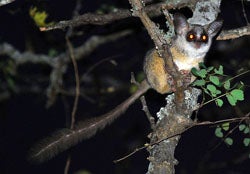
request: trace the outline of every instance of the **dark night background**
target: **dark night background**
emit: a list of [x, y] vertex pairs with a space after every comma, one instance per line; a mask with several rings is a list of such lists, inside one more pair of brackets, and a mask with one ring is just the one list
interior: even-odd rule
[[[123, 174], [132, 173], [139, 174], [146, 173], [148, 164], [146, 158], [148, 153], [144, 150], [115, 165], [112, 160], [122, 157], [148, 141], [147, 136], [150, 132], [148, 121], [141, 109], [141, 105], [138, 101], [129, 108], [127, 112], [112, 124], [92, 138], [81, 143], [66, 152], [62, 153], [51, 160], [40, 165], [31, 165], [26, 160], [27, 152], [34, 143], [54, 131], [67, 126], [73, 104], [74, 96], [67, 96], [59, 95], [55, 103], [50, 108], [46, 109], [46, 91], [49, 81], [50, 68], [45, 65], [33, 64], [26, 64], [18, 67], [16, 74], [11, 76], [16, 84], [28, 88], [30, 84], [38, 84], [43, 90], [35, 94], [28, 91], [19, 93], [5, 87], [7, 76], [0, 68], [0, 95], [6, 90], [11, 91], [11, 97], [0, 101], [0, 173], [42, 173], [63, 173], [68, 153], [73, 154], [69, 173], [75, 173], [79, 171], [87, 171], [93, 174]], [[130, 80], [130, 72], [142, 73], [142, 64], [144, 56], [149, 49], [153, 47], [153, 43], [138, 19], [129, 18], [121, 21], [102, 26], [96, 26], [88, 25], [75, 28], [76, 33], [83, 30], [84, 34], [70, 39], [75, 46], [79, 46], [92, 35], [104, 35], [127, 28], [133, 29], [133, 33], [114, 42], [109, 42], [100, 46], [89, 56], [77, 62], [80, 75], [84, 74], [90, 67], [105, 58], [113, 58], [118, 65], [114, 65], [108, 61], [102, 63], [98, 66], [88, 75], [90, 80], [81, 84], [86, 90], [86, 94], [91, 100], [81, 97], [78, 105], [77, 120], [83, 120], [92, 116], [97, 116], [110, 110], [129, 96]], [[48, 54], [49, 50], [53, 48], [59, 53], [63, 52], [67, 49], [65, 39], [65, 31], [59, 30], [44, 32], [40, 32], [29, 15], [29, 10], [33, 5], [48, 13], [50, 21], [70, 20], [75, 6], [75, 1], [49, 0], [42, 0], [30, 1], [17, 0], [10, 4], [0, 7], [0, 42], [10, 44], [20, 51], [31, 51], [38, 54]], [[214, 149], [220, 141], [214, 134], [215, 127], [204, 126], [193, 128], [183, 134], [176, 150], [176, 158], [180, 161], [175, 170], [177, 174], [246, 174], [250, 173], [250, 159], [245, 157], [250, 151], [242, 145], [242, 134], [236, 131], [230, 136], [234, 138], [234, 146], [228, 147], [224, 142]], [[245, 36], [231, 41], [217, 41], [208, 54], [206, 64], [216, 66], [223, 65], [226, 73], [232, 76], [238, 73], [241, 68], [250, 69], [250, 36]], [[208, 105], [199, 110], [198, 117], [200, 121], [208, 120], [213, 121], [227, 118], [236, 117], [239, 110], [245, 113], [249, 112], [249, 105], [250, 97], [248, 86], [245, 91], [245, 100], [235, 108], [226, 105], [221, 108], [215, 107], [214, 103]], [[246, 25], [242, 10], [242, 4], [240, 0], [223, 0], [221, 7], [221, 17], [224, 21], [223, 29], [237, 28]], [[83, 0], [80, 15], [89, 12], [94, 12], [105, 4], [114, 6], [118, 8], [131, 8], [126, 0], [105, 0], [101, 1], [93, 0]], [[154, 114], [165, 104], [164, 97], [151, 90], [146, 95], [150, 111]], [[75, 86], [73, 67], [70, 64], [64, 78], [64, 88]], [[246, 12], [250, 21], [250, 2], [244, 2]], [[5, 65], [9, 58], [1, 54], [0, 64]], [[249, 74], [238, 79], [249, 85]], [[115, 92], [108, 92], [104, 89], [114, 85]], [[158, 16], [155, 20], [164, 25], [164, 18]], [[182, 12], [189, 14], [187, 10], [183, 8]]]

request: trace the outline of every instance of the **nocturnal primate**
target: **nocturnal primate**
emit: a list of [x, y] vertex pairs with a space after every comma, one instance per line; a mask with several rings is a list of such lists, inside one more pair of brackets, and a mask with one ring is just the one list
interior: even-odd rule
[[[149, 89], [152, 88], [162, 94], [166, 94], [172, 92], [172, 85], [170, 82], [171, 77], [167, 71], [166, 68], [164, 59], [168, 59], [168, 57], [160, 57], [156, 49], [149, 51], [144, 60], [144, 70], [146, 78], [140, 85], [137, 91], [122, 103], [109, 112], [99, 117], [77, 123], [74, 129], [63, 129], [51, 135], [50, 137], [46, 138], [37, 144], [32, 150], [29, 156], [30, 160], [37, 162], [42, 162], [51, 158], [81, 141], [81, 140], [89, 138], [94, 135], [97, 131], [102, 129], [109, 124], [121, 114], [121, 112], [125, 112], [128, 107], [138, 98]], [[222, 21], [215, 21], [206, 26], [196, 25], [189, 24], [184, 16], [180, 14], [174, 14], [174, 21], [175, 35], [172, 39], [171, 45], [169, 48], [174, 63], [179, 71], [182, 71], [186, 73], [190, 73], [191, 68], [194, 67], [198, 68], [198, 63], [203, 62], [212, 42], [212, 38], [218, 33], [222, 25]], [[196, 79], [192, 77], [189, 82], [190, 83]]]

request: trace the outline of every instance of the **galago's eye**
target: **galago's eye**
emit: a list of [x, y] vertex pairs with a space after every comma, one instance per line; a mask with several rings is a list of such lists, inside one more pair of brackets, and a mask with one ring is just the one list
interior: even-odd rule
[[201, 37], [201, 41], [206, 42], [208, 41], [208, 39], [207, 35], [203, 34]]
[[189, 41], [190, 42], [195, 40], [195, 35], [192, 33], [188, 33], [187, 36], [187, 41]]

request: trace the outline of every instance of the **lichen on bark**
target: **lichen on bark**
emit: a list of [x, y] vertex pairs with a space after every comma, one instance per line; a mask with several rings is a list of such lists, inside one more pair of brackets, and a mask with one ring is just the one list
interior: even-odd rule
[[[185, 91], [185, 102], [186, 110], [185, 114], [181, 114], [176, 110], [175, 105], [174, 94], [168, 95], [166, 98], [167, 103], [165, 107], [160, 109], [160, 110], [157, 114], [158, 119], [155, 130], [151, 133], [150, 138], [152, 143], [162, 140], [161, 142], [152, 146], [147, 149], [150, 154], [148, 158], [150, 162], [147, 174], [174, 174], [175, 172], [174, 168], [178, 163], [174, 156], [175, 149], [177, 145], [180, 138], [178, 134], [182, 133], [185, 129], [193, 124], [193, 122], [190, 118], [192, 114], [193, 110], [197, 108], [198, 104], [197, 101], [201, 91], [195, 88], [190, 89]], [[172, 138], [166, 138], [170, 136]]]

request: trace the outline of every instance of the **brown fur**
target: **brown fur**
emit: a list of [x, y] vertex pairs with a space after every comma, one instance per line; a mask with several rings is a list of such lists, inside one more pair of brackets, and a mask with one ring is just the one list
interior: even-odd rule
[[[151, 50], [146, 56], [144, 64], [144, 71], [146, 74], [147, 80], [151, 87], [161, 94], [164, 94], [172, 92], [171, 84], [171, 77], [167, 71], [166, 70], [164, 59], [160, 57], [156, 50]], [[176, 47], [171, 47], [170, 49], [174, 62], [176, 61], [188, 63], [191, 67], [197, 67], [199, 62], [203, 61], [203, 58], [197, 59], [191, 58], [187, 56], [182, 52], [176, 49]], [[178, 69], [180, 70], [184, 70], [190, 73], [190, 69]], [[191, 81], [190, 83], [194, 81], [196, 77], [192, 76]]]
[[168, 85], [168, 81], [170, 77], [165, 68], [165, 63], [163, 59], [158, 54], [156, 50], [154, 50], [150, 52], [146, 55], [144, 66], [144, 71], [146, 74], [147, 80], [151, 87], [161, 94], [163, 94], [171, 92], [171, 88], [169, 84]]
[[[188, 63], [190, 65], [192, 66], [190, 67], [194, 67], [198, 68], [197, 65], [198, 67], [198, 63], [203, 61], [203, 58], [201, 58], [197, 59], [186, 56], [185, 53], [182, 52], [176, 49], [176, 47], [172, 47], [170, 48], [172, 56], [174, 60], [174, 62], [176, 61]], [[178, 69], [181, 70], [189, 70], [190, 72], [190, 69]]]

